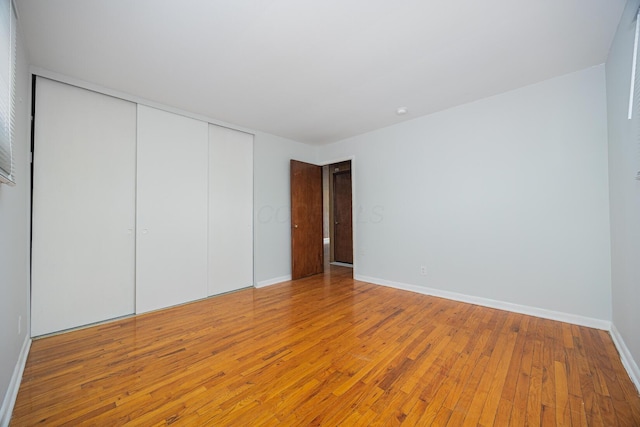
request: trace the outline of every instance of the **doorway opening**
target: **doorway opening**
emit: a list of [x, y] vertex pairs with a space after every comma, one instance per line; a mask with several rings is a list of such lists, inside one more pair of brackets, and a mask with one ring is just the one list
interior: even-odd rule
[[323, 230], [325, 257], [329, 264], [353, 267], [353, 229], [351, 160], [323, 166]]
[[353, 268], [353, 224], [352, 201], [353, 194], [352, 185], [352, 162], [348, 160], [321, 166], [291, 159], [290, 164], [291, 206], [291, 268], [293, 280], [329, 271], [332, 265]]

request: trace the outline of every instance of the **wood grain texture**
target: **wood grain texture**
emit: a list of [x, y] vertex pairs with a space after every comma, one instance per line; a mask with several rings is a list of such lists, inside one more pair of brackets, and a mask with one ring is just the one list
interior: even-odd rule
[[343, 263], [353, 264], [353, 237], [352, 214], [352, 179], [351, 170], [333, 173], [333, 205], [334, 213], [333, 217], [334, 221], [334, 260]]
[[607, 332], [353, 281], [349, 268], [332, 266], [325, 274], [260, 289], [243, 290], [185, 305], [33, 341], [12, 419], [11, 426], [51, 425], [266, 425], [433, 425], [437, 426], [572, 425], [640, 426], [640, 399]]
[[323, 230], [322, 168], [319, 166], [290, 159], [290, 185], [291, 207], [291, 231], [292, 279], [298, 279], [323, 272], [324, 261]]

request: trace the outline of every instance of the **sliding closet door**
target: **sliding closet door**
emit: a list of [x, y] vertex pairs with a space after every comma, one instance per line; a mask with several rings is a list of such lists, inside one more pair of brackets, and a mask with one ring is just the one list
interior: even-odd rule
[[253, 283], [253, 135], [209, 124], [210, 163], [209, 182], [209, 270], [208, 293], [214, 295], [254, 285]]
[[37, 336], [130, 314], [134, 312], [134, 259], [136, 107], [133, 103], [38, 77], [36, 85], [33, 203], [32, 284], [32, 335]]
[[136, 287], [136, 312], [141, 313], [207, 297], [207, 245], [208, 123], [144, 106], [138, 105], [137, 208]]

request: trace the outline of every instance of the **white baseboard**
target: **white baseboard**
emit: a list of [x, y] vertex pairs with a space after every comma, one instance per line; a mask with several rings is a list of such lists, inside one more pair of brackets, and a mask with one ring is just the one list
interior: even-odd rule
[[477, 305], [524, 314], [542, 318], [564, 322], [609, 331], [611, 328], [611, 322], [562, 312], [558, 312], [544, 309], [484, 298], [419, 286], [389, 281], [371, 277], [356, 275], [355, 279], [361, 281], [408, 291]]
[[636, 386], [636, 390], [640, 392], [640, 370], [631, 353], [619, 332], [612, 322], [610, 333], [613, 341], [620, 355], [623, 364], [631, 379]]
[[23, 374], [29, 352], [31, 341], [30, 337], [26, 334], [18, 360], [14, 368], [10, 383], [0, 410], [0, 427], [6, 427], [9, 425]]
[[278, 277], [257, 282], [255, 286], [255, 288], [261, 288], [280, 283], [288, 281], [291, 281], [292, 279], [291, 275], [286, 275], [284, 276]]

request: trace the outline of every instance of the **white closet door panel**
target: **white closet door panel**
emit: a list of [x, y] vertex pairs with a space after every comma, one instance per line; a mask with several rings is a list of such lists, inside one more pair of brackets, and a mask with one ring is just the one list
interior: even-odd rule
[[214, 125], [209, 125], [210, 162], [209, 183], [209, 273], [208, 290], [210, 296], [253, 285], [253, 135]]
[[141, 313], [207, 297], [207, 232], [208, 124], [200, 121], [144, 106], [138, 105], [137, 229], [138, 237], [136, 249], [136, 312]]
[[135, 202], [135, 170], [136, 106], [132, 103], [39, 77], [36, 84], [36, 102], [33, 201], [32, 285], [32, 335], [36, 336], [105, 320], [133, 313], [134, 308]]

